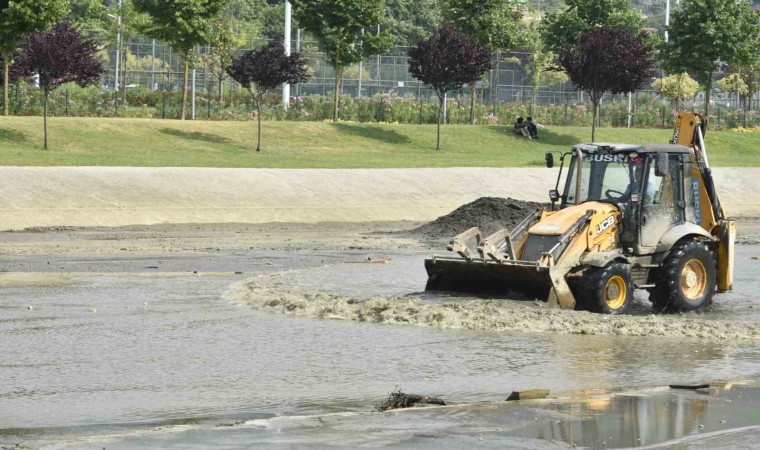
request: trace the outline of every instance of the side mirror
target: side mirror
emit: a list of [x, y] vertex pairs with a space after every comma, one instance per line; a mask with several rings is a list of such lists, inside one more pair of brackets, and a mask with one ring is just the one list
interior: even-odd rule
[[552, 190], [549, 192], [549, 196], [552, 203], [555, 203], [560, 200], [560, 195], [558, 190]]
[[547, 152], [545, 155], [546, 167], [549, 168], [553, 168], [554, 166], [554, 155], [551, 153]]
[[659, 177], [666, 177], [670, 176], [669, 154], [665, 153], [658, 153], [656, 157], [655, 164], [655, 175]]

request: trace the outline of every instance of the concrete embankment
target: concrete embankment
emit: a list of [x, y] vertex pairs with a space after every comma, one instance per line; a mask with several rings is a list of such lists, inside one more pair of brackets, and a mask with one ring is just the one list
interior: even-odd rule
[[[118, 226], [138, 224], [185, 223], [353, 222], [410, 220], [427, 221], [447, 213], [459, 206], [483, 196], [506, 197], [545, 202], [556, 179], [556, 170], [539, 168], [487, 168], [344, 170], [313, 169], [308, 170], [172, 168], [69, 167], [0, 167], [0, 230], [42, 226]], [[717, 187], [728, 213], [733, 216], [760, 216], [760, 169], [717, 168], [715, 174]]]

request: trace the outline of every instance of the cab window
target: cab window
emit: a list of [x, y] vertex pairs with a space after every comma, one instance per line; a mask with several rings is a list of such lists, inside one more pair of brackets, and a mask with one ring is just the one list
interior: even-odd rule
[[648, 163], [647, 186], [644, 192], [644, 207], [641, 213], [641, 230], [640, 241], [642, 246], [649, 247], [656, 246], [664, 234], [674, 226], [683, 223], [685, 204], [683, 194], [684, 183], [683, 176], [683, 163], [680, 155], [670, 155], [668, 159], [669, 174], [657, 174], [655, 157], [650, 157]]

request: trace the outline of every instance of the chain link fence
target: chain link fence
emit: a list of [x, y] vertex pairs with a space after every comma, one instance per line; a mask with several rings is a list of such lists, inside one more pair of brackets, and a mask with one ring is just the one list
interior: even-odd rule
[[[371, 57], [361, 63], [345, 69], [340, 88], [342, 92], [354, 98], [371, 97], [378, 94], [421, 99], [427, 99], [431, 94], [425, 86], [410, 75], [408, 68], [408, 47], [396, 47], [386, 54]], [[183, 82], [183, 60], [167, 45], [145, 38], [134, 38], [123, 46], [126, 52], [122, 52], [119, 77], [119, 86], [126, 82], [127, 90], [141, 87], [153, 90], [180, 90]], [[506, 103], [510, 102], [527, 103], [532, 100], [532, 87], [529, 75], [517, 63], [508, 61], [525, 55], [514, 53], [500, 53], [495, 59], [495, 68], [484, 77], [484, 81], [479, 84], [481, 101], [488, 103]], [[334, 88], [335, 72], [323, 54], [317, 51], [316, 41], [296, 41], [294, 51], [300, 49], [307, 56], [314, 74], [308, 82], [294, 87], [292, 96], [315, 95], [330, 95]], [[536, 100], [536, 104], [549, 104], [580, 103], [584, 101], [583, 93], [575, 90], [569, 82], [551, 86], [540, 86]], [[195, 64], [194, 84], [196, 92], [210, 91], [218, 92], [219, 76], [213, 69], [200, 61]], [[108, 66], [103, 78], [103, 88], [115, 88], [116, 62], [115, 50], [109, 49], [108, 54]], [[235, 82], [224, 76], [222, 90], [224, 94], [239, 89]], [[253, 48], [259, 48], [268, 41], [261, 40], [248, 43], [238, 54]], [[198, 56], [211, 52], [211, 47], [197, 47]]]
[[[118, 60], [115, 44], [103, 50], [106, 69], [99, 88], [82, 93], [78, 88], [65, 88], [51, 99], [51, 115], [176, 118], [183, 81], [184, 60], [166, 44], [142, 36], [131, 36], [121, 46]], [[340, 86], [344, 104], [340, 105], [341, 117], [346, 120], [411, 123], [435, 123], [437, 99], [432, 91], [411, 76], [408, 69], [408, 47], [396, 47], [386, 54], [371, 57], [361, 63], [345, 69]], [[495, 58], [494, 68], [478, 84], [478, 118], [480, 123], [510, 124], [519, 115], [533, 114], [546, 123], [584, 125], [590, 122], [590, 107], [584, 94], [567, 81], [539, 86], [534, 103], [531, 75], [517, 62], [529, 55], [518, 53], [499, 53]], [[248, 94], [235, 82], [205, 63], [201, 56], [212, 51], [210, 46], [196, 48], [197, 59], [190, 77], [191, 93], [190, 115], [196, 119], [243, 120], [253, 118], [253, 103]], [[266, 119], [323, 120], [328, 119], [336, 73], [313, 41], [295, 39], [294, 48], [307, 56], [314, 75], [308, 82], [292, 87], [291, 93], [295, 114], [280, 108], [280, 92], [272, 92], [265, 100]], [[627, 95], [606, 95], [602, 101], [602, 123], [614, 126], [670, 126], [672, 106], [649, 89], [634, 93], [630, 101]], [[744, 114], [739, 98], [715, 93], [713, 110], [718, 123], [728, 127], [760, 124], [757, 113]], [[40, 106], [31, 88], [17, 85], [11, 92], [11, 111], [16, 114], [28, 115], [37, 114]], [[451, 123], [466, 122], [465, 110], [469, 108], [469, 87], [461, 94], [452, 93], [446, 122]], [[255, 40], [247, 43], [237, 54], [266, 45], [266, 40]], [[700, 94], [680, 108], [699, 109], [704, 100]], [[394, 115], [393, 110], [406, 109], [407, 113]], [[102, 42], [108, 39], [97, 35], [92, 37]], [[753, 109], [760, 106], [755, 99]]]

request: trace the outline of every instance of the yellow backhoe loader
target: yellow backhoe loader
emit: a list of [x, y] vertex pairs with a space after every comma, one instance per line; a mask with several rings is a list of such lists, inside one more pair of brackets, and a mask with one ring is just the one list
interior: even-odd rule
[[[454, 257], [434, 257], [425, 261], [428, 278], [426, 290], [452, 291], [495, 294], [525, 293], [534, 298], [547, 298], [550, 305], [566, 309], [581, 309], [610, 314], [622, 314], [629, 310], [635, 289], [646, 289], [656, 310], [692, 311], [710, 304], [715, 293], [732, 290], [736, 224], [726, 217], [716, 192], [704, 142], [707, 123], [704, 116], [681, 112], [677, 117], [673, 141], [666, 145], [580, 144], [560, 156], [561, 163], [555, 189], [550, 191], [551, 208], [533, 213], [512, 231], [502, 230], [486, 238], [477, 227], [470, 229], [452, 239], [447, 249], [459, 255]], [[559, 189], [565, 163], [570, 160], [563, 191]], [[547, 168], [554, 167], [554, 154], [546, 153]]]

